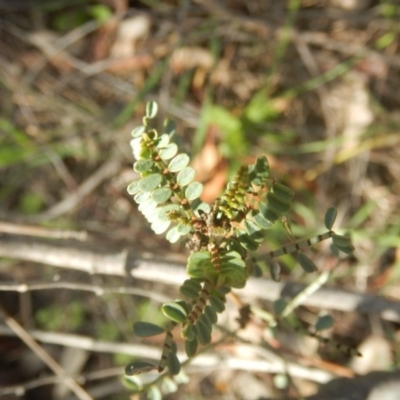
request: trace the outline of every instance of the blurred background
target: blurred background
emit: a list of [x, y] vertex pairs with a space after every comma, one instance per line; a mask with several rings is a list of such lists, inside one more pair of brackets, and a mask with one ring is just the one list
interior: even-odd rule
[[[131, 129], [140, 124], [146, 102], [155, 99], [159, 105], [159, 124], [166, 116], [177, 122], [177, 135], [182, 149], [191, 155], [198, 180], [204, 184], [203, 201], [213, 202], [238, 166], [253, 162], [257, 156], [267, 155], [274, 176], [295, 191], [295, 205], [288, 216], [295, 237], [307, 238], [324, 231], [323, 217], [328, 206], [338, 207], [338, 226], [351, 230], [356, 254], [340, 263], [323, 246], [315, 259], [321, 271], [333, 270], [328, 286], [373, 296], [377, 302], [390, 300], [394, 310], [390, 317], [378, 313], [359, 313], [350, 303], [348, 312], [301, 307], [298, 314], [305, 320], [328, 310], [336, 322], [326, 335], [348, 346], [362, 346], [362, 363], [335, 346], [323, 345], [297, 332], [282, 330], [282, 338], [268, 339], [265, 326], [258, 325], [238, 342], [251, 346], [243, 354], [232, 340], [213, 352], [244, 360], [231, 367], [192, 366], [175, 393], [162, 396], [168, 399], [270, 399], [310, 397], [329, 379], [397, 369], [400, 363], [400, 180], [400, 3], [395, 0], [175, 0], [0, 0], [0, 248], [0, 301], [4, 309], [0, 325], [0, 398], [65, 399], [75, 398], [140, 399], [121, 383], [124, 365], [141, 349], [161, 349], [162, 337], [150, 342], [132, 338], [132, 321], [139, 319], [162, 321], [160, 302], [177, 297], [177, 286], [163, 284], [162, 279], [137, 280], [117, 268], [98, 274], [86, 260], [103, 251], [97, 263], [101, 273], [109, 258], [127, 251], [141, 259], [158, 259], [164, 263], [183, 264], [188, 254], [184, 243], [171, 245], [162, 237], [153, 234], [125, 187], [136, 178], [129, 141]], [[244, 361], [259, 359], [252, 346], [276, 346], [295, 364], [314, 368], [306, 380], [304, 371], [287, 375], [273, 369], [271, 373]], [[92, 396], [72, 392], [21, 338], [32, 338]], [[307, 282], [291, 256], [280, 260], [284, 280]], [[266, 237], [266, 252], [290, 241], [279, 227]], [[252, 298], [252, 303], [268, 308], [268, 303]], [[6, 316], [12, 316], [18, 327], [11, 328]], [[232, 321], [238, 310], [232, 305]], [[149, 398], [161, 398], [156, 390]]]

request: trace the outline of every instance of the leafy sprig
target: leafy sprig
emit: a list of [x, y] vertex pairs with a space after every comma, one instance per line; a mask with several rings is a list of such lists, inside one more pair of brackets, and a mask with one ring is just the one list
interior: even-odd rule
[[[294, 253], [305, 272], [313, 272], [317, 269], [313, 262], [300, 251], [326, 238], [332, 238], [335, 249], [348, 254], [354, 251], [349, 238], [334, 233], [332, 229], [336, 216], [336, 209], [328, 209], [325, 218], [327, 232], [313, 239], [297, 242], [256, 258], [253, 254], [264, 240], [267, 231], [290, 210], [294, 194], [291, 189], [272, 178], [267, 157], [258, 157], [254, 164], [240, 167], [219, 198], [211, 205], [200, 200], [204, 185], [195, 180], [196, 171], [190, 166], [190, 156], [179, 152], [177, 144], [173, 141], [175, 126], [170, 120], [165, 121], [160, 134], [152, 125], [157, 112], [157, 104], [151, 101], [147, 106], [142, 125], [133, 130], [131, 145], [135, 159], [134, 169], [140, 176], [128, 186], [128, 193], [132, 195], [140, 211], [148, 221], [156, 234], [166, 233], [166, 239], [173, 243], [183, 237], [187, 237], [187, 246], [190, 251], [186, 269], [188, 276], [179, 289], [184, 298], [165, 303], [161, 310], [171, 323], [166, 329], [150, 323], [138, 322], [134, 323], [134, 335], [145, 337], [166, 333], [161, 359], [158, 366], [142, 361], [136, 361], [126, 367], [126, 375], [130, 376], [156, 369], [161, 373], [167, 366], [169, 376], [180, 373], [180, 362], [176, 354], [177, 350], [171, 332], [177, 325], [181, 325], [181, 335], [184, 341], [187, 357], [194, 357], [199, 345], [208, 345], [212, 340], [212, 326], [217, 322], [218, 314], [224, 312], [227, 293], [233, 288], [243, 288], [250, 275], [260, 275], [257, 259], [267, 261], [288, 253]], [[273, 278], [280, 278], [273, 273]]]

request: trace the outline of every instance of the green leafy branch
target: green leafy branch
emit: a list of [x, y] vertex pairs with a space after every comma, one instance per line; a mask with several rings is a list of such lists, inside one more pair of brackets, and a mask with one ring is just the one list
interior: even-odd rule
[[[195, 180], [195, 170], [189, 166], [190, 158], [186, 153], [179, 153], [177, 144], [173, 141], [175, 126], [170, 120], [165, 121], [161, 133], [151, 125], [157, 113], [157, 104], [151, 101], [147, 106], [142, 125], [133, 130], [131, 145], [135, 159], [134, 169], [140, 176], [128, 186], [128, 193], [133, 196], [139, 210], [148, 221], [156, 234], [166, 233], [166, 237], [172, 244], [182, 237], [187, 237], [187, 247], [190, 252], [186, 269], [188, 277], [179, 289], [184, 298], [165, 303], [161, 310], [171, 323], [166, 329], [147, 322], [135, 322], [134, 334], [140, 337], [148, 337], [162, 333], [166, 334], [160, 362], [157, 366], [143, 361], [135, 361], [126, 367], [126, 375], [130, 376], [157, 369], [160, 373], [167, 367], [169, 376], [180, 373], [181, 365], [177, 355], [177, 347], [171, 332], [177, 325], [181, 325], [181, 335], [185, 343], [186, 354], [189, 358], [196, 355], [199, 345], [208, 345], [212, 339], [212, 328], [225, 308], [226, 296], [232, 288], [243, 288], [251, 275], [260, 276], [262, 272], [257, 262], [271, 260], [285, 254], [295, 254], [305, 272], [313, 272], [317, 270], [313, 262], [300, 251], [328, 238], [332, 238], [334, 250], [349, 254], [354, 250], [348, 237], [339, 235], [332, 231], [336, 216], [336, 210], [332, 208], [327, 211], [325, 218], [327, 232], [314, 238], [292, 243], [275, 251], [255, 257], [255, 253], [265, 238], [266, 232], [291, 209], [294, 194], [291, 189], [275, 180], [271, 175], [267, 157], [258, 157], [254, 164], [240, 167], [219, 198], [211, 205], [199, 200], [204, 186]], [[279, 274], [272, 270], [273, 279], [279, 279]]]

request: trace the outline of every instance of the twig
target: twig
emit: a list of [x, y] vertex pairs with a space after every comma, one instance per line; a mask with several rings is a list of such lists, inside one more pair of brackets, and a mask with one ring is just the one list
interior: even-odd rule
[[136, 288], [122, 286], [114, 287], [101, 287], [97, 285], [89, 284], [84, 284], [76, 282], [38, 282], [36, 283], [6, 284], [0, 284], [0, 291], [15, 291], [21, 293], [25, 293], [29, 291], [48, 290], [64, 289], [84, 291], [91, 292], [99, 296], [101, 296], [112, 293], [121, 294], [128, 294], [150, 298], [161, 303], [165, 302], [169, 300], [167, 296], [147, 290]]
[[63, 378], [63, 383], [81, 400], [92, 400], [92, 397], [69, 376], [68, 376], [64, 370], [42, 347], [36, 343], [31, 334], [22, 327], [15, 319], [8, 315], [7, 312], [0, 303], [0, 309], [4, 316], [5, 322], [12, 332], [17, 336], [58, 376], [58, 377]]
[[13, 234], [20, 235], [26, 235], [40, 237], [44, 237], [56, 239], [74, 239], [78, 240], [83, 241], [87, 239], [87, 231], [81, 231], [59, 230], [44, 228], [39, 226], [21, 225], [10, 223], [4, 222], [0, 222], [0, 232]]
[[[81, 39], [90, 33], [98, 29], [103, 23], [103, 22], [96, 20], [91, 20], [67, 33], [50, 44], [48, 43], [46, 47], [37, 43], [32, 37], [32, 35], [28, 36], [29, 41], [36, 44], [43, 52], [44, 55], [42, 60], [34, 66], [34, 68], [30, 70], [25, 78], [25, 83], [29, 85], [32, 83], [39, 73], [45, 66], [48, 61], [52, 58], [60, 54], [66, 56], [62, 51], [75, 42]], [[23, 32], [19, 32], [20, 36]], [[47, 47], [52, 46], [49, 48]]]
[[[32, 330], [28, 333], [34, 338], [45, 343], [66, 346], [70, 346], [95, 352], [120, 353], [153, 360], [159, 360], [161, 350], [157, 347], [124, 343], [97, 341], [89, 337], [71, 334], [50, 332], [46, 332], [38, 330]], [[191, 360], [190, 365], [194, 368], [205, 368], [209, 370], [225, 368], [263, 372], [278, 373], [285, 371], [285, 367], [280, 359], [275, 357], [271, 360], [247, 360], [236, 357], [225, 357], [215, 354], [201, 354]], [[326, 382], [333, 378], [331, 373], [313, 368], [309, 368], [303, 367], [294, 363], [289, 363], [288, 365], [292, 375], [300, 377], [306, 377], [317, 382]], [[0, 324], [0, 335], [15, 336], [14, 332], [5, 326]], [[188, 356], [183, 352], [178, 352], [179, 359], [184, 363]]]
[[[386, 55], [376, 51], [372, 50], [361, 44], [353, 44], [348, 42], [333, 40], [326, 33], [320, 32], [303, 32], [299, 34], [302, 40], [308, 44], [317, 45], [321, 47], [332, 51], [336, 51], [349, 56], [357, 56], [362, 57], [369, 56], [379, 58], [396, 69], [400, 68], [400, 55]], [[293, 36], [297, 34], [297, 32], [293, 32]]]
[[121, 163], [119, 158], [114, 157], [103, 165], [92, 175], [84, 182], [80, 186], [76, 191], [68, 196], [60, 202], [42, 214], [32, 217], [33, 220], [48, 220], [62, 215], [74, 209], [82, 200], [85, 197], [93, 191], [104, 180], [116, 175], [120, 167]]
[[[10, 386], [6, 386], [0, 387], [0, 396], [12, 394], [19, 396], [23, 395], [29, 390], [42, 386], [60, 383], [62, 383], [64, 378], [52, 375], [53, 376], [41, 377], [21, 384]], [[77, 376], [73, 376], [76, 382], [83, 384], [88, 381], [101, 380], [112, 377], [120, 376], [124, 373], [124, 369], [121, 367], [116, 367], [107, 369], [88, 373], [83, 375]]]
[[[77, 242], [59, 241], [55, 244], [41, 239], [27, 238], [19, 239], [15, 236], [3, 235], [0, 239], [0, 256], [42, 263], [59, 267], [83, 271], [92, 274], [100, 274], [122, 276], [131, 276], [135, 278], [179, 286], [187, 277], [183, 265], [159, 260], [155, 258], [147, 259], [133, 251], [123, 250], [108, 250], [100, 245]], [[381, 318], [392, 321], [400, 322], [400, 302], [392, 301], [382, 297], [335, 288], [328, 288], [324, 287], [305, 299], [303, 305], [336, 310], [347, 312], [354, 311], [366, 314], [378, 314]], [[288, 282], [275, 282], [269, 279], [255, 278], [249, 278], [246, 287], [237, 292], [241, 295], [248, 298], [256, 298], [273, 301], [286, 296], [291, 298], [304, 289], [304, 284]]]
[[321, 288], [329, 279], [331, 275], [330, 271], [324, 271], [314, 280], [308, 285], [304, 287], [304, 289], [291, 299], [281, 314], [281, 317], [284, 318], [293, 312], [295, 308], [296, 308], [305, 302], [307, 298]]

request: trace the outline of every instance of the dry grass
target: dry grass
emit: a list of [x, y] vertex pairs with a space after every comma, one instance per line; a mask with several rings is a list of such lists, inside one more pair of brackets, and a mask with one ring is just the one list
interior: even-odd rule
[[[152, 233], [125, 189], [134, 178], [129, 132], [140, 122], [146, 100], [156, 99], [163, 115], [175, 119], [184, 149], [192, 153], [208, 202], [217, 197], [231, 170], [265, 153], [276, 175], [296, 191], [297, 204], [290, 216], [295, 234], [302, 238], [321, 231], [324, 211], [331, 205], [339, 208], [339, 225], [352, 229], [356, 256], [337, 265], [327, 251], [315, 258], [322, 271], [333, 270], [329, 285], [400, 301], [400, 185], [400, 97], [399, 4], [394, 1], [358, 1], [359, 9], [346, 9], [343, 1], [248, 1], [241, 0], [153, 1], [53, 2], [1, 0], [0, 5], [0, 223], [1, 241], [17, 235], [22, 244], [28, 236], [45, 237], [56, 247], [66, 240], [87, 245], [108, 253], [128, 248], [144, 259], [150, 254], [172, 263], [185, 261], [185, 245], [172, 246]], [[147, 299], [131, 289], [142, 289], [166, 298], [176, 297], [176, 288], [154, 281], [133, 281], [128, 277], [85, 273], [73, 268], [54, 268], [52, 262], [36, 263], [23, 254], [0, 260], [0, 302], [28, 338], [35, 338], [57, 363], [69, 374], [87, 378], [77, 382], [95, 398], [124, 399], [129, 396], [116, 377], [130, 357], [121, 355], [122, 343], [140, 344], [131, 334], [131, 321], [157, 314], [160, 298]], [[267, 336], [261, 323], [255, 323], [241, 338], [218, 347], [231, 361], [222, 369], [194, 365], [187, 370], [192, 380], [170, 399], [244, 399], [297, 397], [313, 394], [319, 384], [335, 376], [349, 376], [377, 369], [388, 370], [399, 366], [399, 323], [354, 311], [332, 311], [337, 324], [329, 334], [343, 344], [367, 346], [364, 352], [380, 359], [379, 363], [365, 358], [361, 366], [348, 365], [349, 357], [328, 347], [316, 350], [315, 341], [289, 330], [274, 340]], [[25, 398], [69, 398], [70, 394], [31, 350], [8, 332], [2, 322], [0, 396], [12, 399], [18, 388], [26, 388]], [[294, 370], [287, 386], [279, 388], [280, 373], [267, 373], [255, 363], [264, 359], [265, 345], [276, 349], [300, 370]], [[88, 336], [99, 342], [111, 342], [110, 350], [95, 352], [92, 347], [73, 353], [63, 342], [69, 334]], [[287, 280], [303, 279], [291, 260], [283, 260]], [[317, 307], [301, 307], [297, 314], [308, 323], [322, 310]], [[37, 330], [61, 333], [54, 341], [34, 334]], [[278, 231], [265, 246], [275, 248], [285, 236]], [[20, 290], [15, 284], [47, 286]], [[264, 308], [271, 303], [251, 300]], [[317, 374], [307, 382], [303, 374]]]

